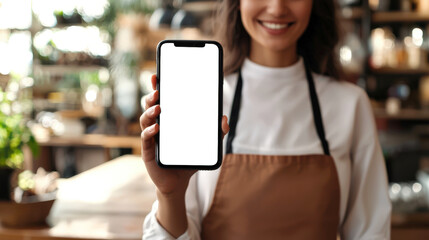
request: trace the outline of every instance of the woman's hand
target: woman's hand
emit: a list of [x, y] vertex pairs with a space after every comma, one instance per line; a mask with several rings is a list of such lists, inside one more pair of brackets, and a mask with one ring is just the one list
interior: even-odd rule
[[[191, 177], [197, 170], [165, 169], [159, 167], [156, 162], [155, 157], [155, 141], [154, 137], [159, 131], [159, 127], [155, 120], [160, 115], [161, 110], [159, 105], [155, 105], [159, 98], [159, 93], [156, 89], [156, 75], [153, 75], [151, 80], [154, 91], [145, 98], [145, 111], [140, 118], [140, 123], [142, 130], [142, 157], [149, 175], [157, 188], [158, 208], [156, 215], [158, 221], [172, 236], [177, 238], [185, 232], [187, 228], [187, 218], [185, 202], [185, 195], [188, 184]], [[222, 121], [223, 138], [229, 130], [226, 116], [223, 116]]]
[[[157, 164], [155, 158], [155, 141], [154, 136], [159, 132], [159, 126], [156, 122], [156, 118], [160, 115], [161, 110], [159, 105], [155, 105], [159, 98], [159, 93], [156, 89], [156, 75], [153, 75], [151, 80], [154, 91], [147, 96], [145, 100], [145, 111], [140, 118], [140, 123], [142, 130], [142, 157], [146, 166], [146, 168], [152, 180], [156, 186], [158, 191], [158, 195], [160, 194], [166, 197], [184, 196], [187, 188], [190, 177], [197, 171], [195, 170], [169, 169], [160, 168]], [[226, 116], [223, 116], [222, 121], [222, 129], [224, 136], [229, 130]]]

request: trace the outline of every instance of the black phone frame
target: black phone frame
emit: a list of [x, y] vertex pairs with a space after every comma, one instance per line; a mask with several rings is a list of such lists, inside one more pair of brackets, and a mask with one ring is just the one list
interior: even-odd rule
[[[219, 58], [218, 62], [219, 70], [218, 77], [219, 75], [218, 98], [218, 143], [217, 160], [216, 164], [210, 166], [204, 165], [166, 165], [162, 163], [159, 157], [160, 149], [159, 139], [160, 140], [159, 132], [155, 136], [155, 158], [158, 165], [163, 168], [172, 169], [185, 169], [208, 170], [214, 170], [220, 167], [222, 163], [223, 153], [223, 147], [222, 140], [223, 134], [221, 126], [222, 122], [223, 108], [223, 49], [220, 43], [216, 41], [210, 40], [177, 40], [167, 39], [169, 40], [164, 40], [158, 43], [157, 48], [156, 58], [157, 80], [156, 88], [159, 92], [159, 98], [156, 104], [161, 104], [160, 99], [161, 94], [160, 83], [161, 79], [160, 68], [160, 64], [161, 48], [163, 44], [168, 43], [172, 43], [178, 47], [203, 47], [207, 44], [213, 44], [218, 47], [219, 53]], [[161, 126], [159, 115], [155, 121]]]

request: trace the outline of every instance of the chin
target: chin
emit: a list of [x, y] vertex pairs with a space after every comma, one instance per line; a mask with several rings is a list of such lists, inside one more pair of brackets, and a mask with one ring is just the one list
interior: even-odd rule
[[266, 43], [261, 45], [265, 46], [263, 47], [272, 51], [283, 52], [292, 51], [296, 50], [296, 43], [293, 44], [289, 43], [283, 43], [285, 42], [279, 43], [275, 43], [276, 42], [272, 43]]

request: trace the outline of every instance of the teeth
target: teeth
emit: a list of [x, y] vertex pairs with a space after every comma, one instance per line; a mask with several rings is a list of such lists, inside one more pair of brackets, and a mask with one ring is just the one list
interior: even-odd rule
[[280, 29], [286, 28], [289, 24], [282, 24], [272, 23], [262, 22], [262, 25], [268, 28], [273, 29], [275, 30]]

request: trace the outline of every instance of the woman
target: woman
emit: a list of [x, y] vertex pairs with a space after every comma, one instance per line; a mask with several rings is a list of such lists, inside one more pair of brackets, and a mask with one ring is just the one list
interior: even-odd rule
[[[166, 170], [158, 167], [154, 159], [154, 136], [160, 128], [154, 121], [161, 111], [156, 103], [159, 93], [155, 90], [146, 102], [147, 111], [141, 116], [143, 159], [150, 175], [157, 188], [157, 201], [144, 223], [144, 239], [335, 239], [338, 235], [343, 239], [389, 239], [391, 205], [388, 197], [386, 172], [369, 101], [364, 91], [354, 85], [336, 80], [339, 76], [334, 48], [338, 40], [333, 0], [223, 0], [219, 16], [219, 31], [225, 51], [224, 112], [229, 115], [229, 127], [224, 116], [222, 127], [225, 134], [230, 130], [225, 140], [226, 154], [220, 169], [213, 171]], [[152, 82], [155, 87], [156, 76], [152, 76]]]

